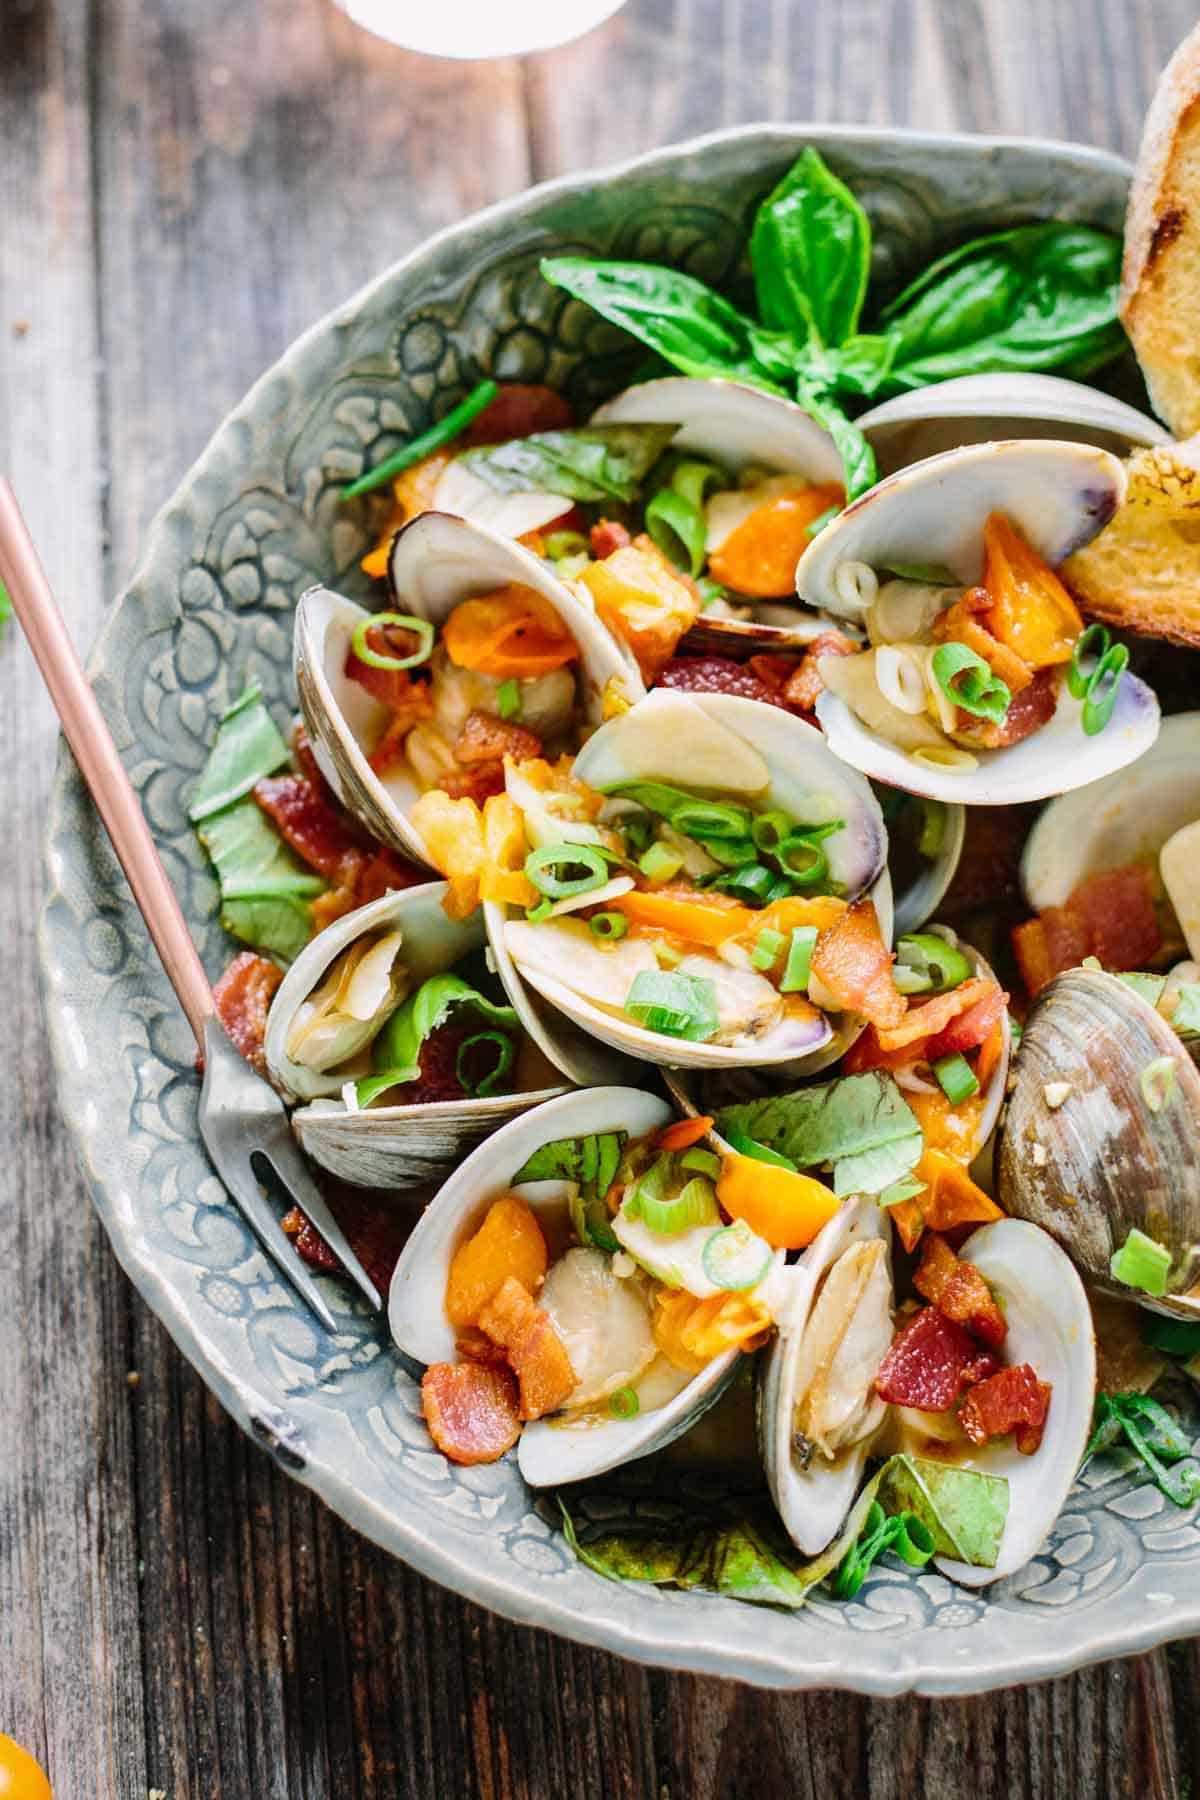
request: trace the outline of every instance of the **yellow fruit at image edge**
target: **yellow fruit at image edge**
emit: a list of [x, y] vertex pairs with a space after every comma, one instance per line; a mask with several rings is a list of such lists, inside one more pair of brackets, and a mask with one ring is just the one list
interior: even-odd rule
[[52, 1800], [52, 1792], [48, 1779], [35, 1759], [11, 1738], [0, 1732], [0, 1800]]

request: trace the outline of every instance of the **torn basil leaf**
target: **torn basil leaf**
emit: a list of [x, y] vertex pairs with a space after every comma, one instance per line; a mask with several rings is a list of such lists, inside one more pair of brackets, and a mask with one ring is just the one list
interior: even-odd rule
[[923, 1154], [924, 1142], [919, 1123], [890, 1073], [875, 1071], [724, 1109], [717, 1117], [717, 1128], [724, 1136], [731, 1127], [791, 1160], [801, 1170], [832, 1165], [834, 1192], [840, 1196], [852, 1193], [881, 1193], [910, 1173]]
[[245, 798], [206, 819], [197, 832], [201, 842], [213, 862], [221, 892], [221, 922], [227, 931], [260, 952], [290, 963], [311, 937], [313, 924], [309, 901], [326, 890], [326, 882], [295, 856], [254, 801]]
[[512, 1185], [552, 1179], [572, 1184], [575, 1190], [570, 1201], [571, 1224], [581, 1242], [613, 1253], [620, 1248], [604, 1200], [618, 1173], [627, 1133], [621, 1130], [553, 1141], [540, 1147], [510, 1179]]
[[403, 1085], [420, 1077], [420, 1054], [425, 1041], [445, 1022], [453, 1009], [467, 1004], [491, 1025], [515, 1033], [520, 1029], [517, 1014], [510, 1006], [496, 1004], [453, 971], [431, 977], [421, 984], [389, 1018], [374, 1040], [372, 1059], [375, 1073], [356, 1082], [356, 1097], [360, 1107], [366, 1107], [391, 1087]]
[[943, 1464], [934, 1460], [904, 1454], [893, 1456], [880, 1472], [878, 1498], [886, 1513], [914, 1513], [932, 1534], [937, 1553], [976, 1566], [990, 1568], [995, 1566], [1008, 1515], [1010, 1486], [1005, 1478]]
[[254, 680], [223, 716], [189, 808], [189, 818], [196, 824], [248, 795], [257, 782], [288, 761], [289, 750], [263, 702], [261, 685]]
[[546, 491], [582, 502], [633, 502], [649, 470], [660, 458], [679, 426], [669, 423], [617, 423], [539, 433], [524, 438], [468, 450], [455, 460], [490, 486], [502, 492]]

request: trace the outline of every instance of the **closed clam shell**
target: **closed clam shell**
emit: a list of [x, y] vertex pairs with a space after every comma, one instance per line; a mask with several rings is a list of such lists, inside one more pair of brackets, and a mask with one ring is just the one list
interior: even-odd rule
[[[1200, 1319], [1200, 1296], [1192, 1293], [1200, 1276], [1200, 1075], [1171, 1027], [1125, 983], [1110, 974], [1074, 968], [1057, 977], [1038, 996], [1025, 1027], [1018, 1052], [997, 1155], [997, 1199], [1007, 1212], [1045, 1227], [1097, 1288], [1180, 1317]], [[1165, 1246], [1173, 1258], [1166, 1295], [1156, 1298], [1118, 1283], [1111, 1273], [1111, 1259], [1134, 1227]]]
[[[534, 1210], [554, 1252], [565, 1241], [568, 1213], [566, 1184], [540, 1181], [512, 1189], [511, 1178], [537, 1149], [556, 1139], [620, 1129], [637, 1138], [670, 1123], [673, 1111], [661, 1098], [637, 1088], [609, 1086], [564, 1095], [509, 1123], [478, 1148], [447, 1179], [422, 1216], [398, 1259], [389, 1294], [388, 1317], [393, 1338], [400, 1351], [426, 1365], [457, 1358], [457, 1335], [445, 1312], [446, 1286], [453, 1254], [480, 1224], [489, 1204], [506, 1191], [518, 1192]], [[575, 1424], [562, 1415], [526, 1424], [518, 1448], [519, 1467], [532, 1486], [551, 1486], [597, 1474], [657, 1450], [684, 1433], [718, 1399], [733, 1379], [741, 1359], [736, 1349], [714, 1359], [664, 1405], [640, 1411], [631, 1419], [608, 1417], [591, 1410]]]
[[[424, 513], [403, 528], [393, 541], [389, 566], [396, 608], [439, 625], [459, 601], [514, 583], [530, 587], [555, 608], [579, 645], [578, 698], [582, 721], [597, 724], [602, 716], [606, 688], [633, 704], [645, 691], [633, 657], [537, 556], [514, 542], [448, 514]], [[428, 864], [429, 855], [409, 816], [420, 790], [406, 762], [380, 775], [370, 767], [369, 756], [392, 717], [390, 710], [344, 673], [354, 631], [368, 615], [367, 610], [329, 589], [308, 589], [297, 606], [293, 640], [293, 667], [300, 704], [320, 769], [343, 804], [381, 841]]]
[[484, 942], [480, 914], [461, 922], [449, 919], [441, 906], [448, 887], [439, 881], [391, 893], [334, 921], [301, 952], [275, 994], [267, 1021], [265, 1049], [270, 1077], [288, 1098], [310, 1102], [292, 1114], [292, 1126], [302, 1147], [316, 1163], [342, 1179], [361, 1186], [405, 1188], [439, 1179], [471, 1148], [508, 1120], [564, 1090], [530, 1045], [520, 1045], [515, 1067], [519, 1091], [485, 1098], [349, 1110], [339, 1098], [344, 1077], [316, 1072], [290, 1059], [286, 1046], [296, 1012], [336, 961], [362, 934], [402, 933], [398, 959], [409, 977], [409, 993], [430, 977], [445, 972]]
[[962, 446], [996, 440], [1049, 438], [1085, 443], [1123, 457], [1135, 449], [1169, 441], [1169, 434], [1154, 419], [1107, 394], [1079, 382], [1042, 374], [988, 373], [954, 378], [895, 396], [861, 415], [857, 422], [875, 452], [882, 476], [926, 458]]

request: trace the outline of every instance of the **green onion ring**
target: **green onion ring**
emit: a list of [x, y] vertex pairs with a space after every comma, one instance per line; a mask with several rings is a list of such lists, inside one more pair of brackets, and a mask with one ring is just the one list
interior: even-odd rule
[[[1075, 700], [1083, 700], [1086, 696], [1092, 679], [1101, 661], [1109, 649], [1111, 641], [1109, 632], [1103, 624], [1094, 622], [1087, 626], [1075, 644], [1066, 678], [1069, 693]], [[1084, 658], [1095, 656], [1095, 663], [1089, 668], [1084, 668]]]
[[[456, 1057], [456, 1076], [460, 1084], [471, 1097], [486, 1097], [491, 1094], [496, 1085], [511, 1069], [514, 1058], [514, 1046], [512, 1038], [501, 1031], [490, 1029], [480, 1031], [463, 1040], [459, 1045]], [[465, 1075], [464, 1060], [467, 1052], [474, 1046], [481, 1043], [490, 1043], [498, 1046], [499, 1052], [496, 1067], [483, 1076], [476, 1085], [472, 1086]]]
[[[777, 859], [782, 871], [794, 885], [806, 888], [816, 885], [828, 875], [829, 866], [827, 857], [819, 841], [805, 833], [796, 833], [784, 840], [777, 853]], [[802, 851], [812, 860], [798, 868], [792, 858]]]
[[[524, 870], [526, 877], [541, 894], [552, 900], [574, 897], [605, 885], [609, 877], [607, 861], [597, 849], [589, 845], [560, 843], [533, 849], [525, 859]], [[574, 877], [554, 873], [555, 869], [569, 869], [573, 867], [586, 870], [586, 874]]]
[[[935, 681], [948, 700], [974, 716], [988, 719], [998, 724], [1003, 720], [1012, 699], [1011, 691], [1005, 683], [995, 676], [985, 660], [967, 647], [954, 640], [938, 645], [933, 653], [930, 665]], [[961, 676], [967, 678], [958, 685]]]
[[[359, 622], [352, 635], [351, 646], [354, 656], [368, 666], [387, 671], [403, 671], [423, 664], [431, 656], [436, 628], [430, 621], [399, 613], [384, 612], [370, 615]], [[367, 644], [367, 634], [376, 627], [394, 627], [412, 632], [418, 639], [418, 649], [404, 657], [395, 657], [377, 652]]]
[[1117, 643], [1107, 649], [1089, 680], [1082, 710], [1082, 724], [1085, 735], [1097, 735], [1108, 724], [1114, 709], [1121, 681], [1129, 662], [1129, 652], [1127, 646]]

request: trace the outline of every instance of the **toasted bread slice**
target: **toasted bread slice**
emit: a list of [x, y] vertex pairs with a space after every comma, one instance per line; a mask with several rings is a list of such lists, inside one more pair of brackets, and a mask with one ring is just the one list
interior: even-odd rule
[[1200, 649], [1200, 435], [1184, 443], [1143, 449], [1127, 462], [1127, 496], [1112, 520], [1086, 547], [1069, 557], [1059, 572], [1087, 615], [1123, 629]]
[[1200, 430], [1200, 24], [1179, 46], [1162, 74], [1146, 119], [1129, 198], [1120, 304], [1121, 316], [1141, 365], [1155, 409], [1181, 440]]

